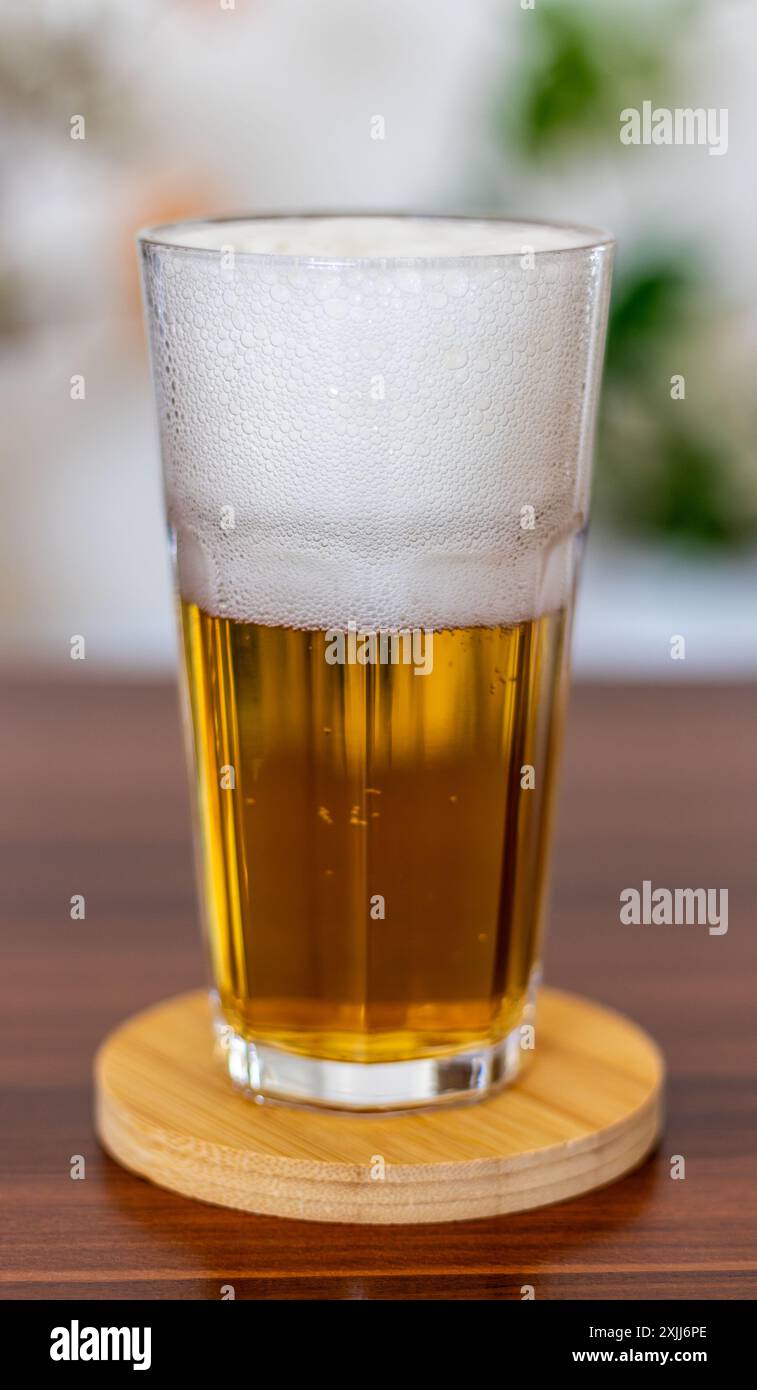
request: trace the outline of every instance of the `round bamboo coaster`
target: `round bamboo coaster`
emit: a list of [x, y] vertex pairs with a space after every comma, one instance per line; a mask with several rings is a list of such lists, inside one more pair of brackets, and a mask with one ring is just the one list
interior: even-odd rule
[[234, 1091], [212, 1048], [207, 996], [199, 991], [166, 1001], [126, 1022], [105, 1041], [96, 1060], [96, 1124], [103, 1146], [124, 1166], [166, 1188], [195, 1199], [252, 1212], [310, 1220], [387, 1224], [461, 1220], [513, 1212], [560, 1201], [608, 1183], [637, 1166], [655, 1145], [661, 1125], [664, 1067], [658, 1048], [642, 1030], [621, 1015], [574, 996], [546, 989], [540, 992], [535, 1056], [520, 1082], [487, 1101], [397, 1114], [350, 1114], [267, 1103], [258, 1104]]

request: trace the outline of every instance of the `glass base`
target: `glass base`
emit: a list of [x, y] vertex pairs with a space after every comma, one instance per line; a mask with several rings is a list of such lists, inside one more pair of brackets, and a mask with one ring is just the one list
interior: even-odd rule
[[402, 1110], [424, 1106], [484, 1099], [517, 1078], [531, 1052], [534, 1011], [532, 991], [519, 1024], [498, 1043], [435, 1057], [386, 1063], [358, 1063], [308, 1057], [244, 1039], [226, 1023], [216, 1009], [215, 1026], [217, 1046], [233, 1084], [258, 1101], [270, 1100], [355, 1111]]

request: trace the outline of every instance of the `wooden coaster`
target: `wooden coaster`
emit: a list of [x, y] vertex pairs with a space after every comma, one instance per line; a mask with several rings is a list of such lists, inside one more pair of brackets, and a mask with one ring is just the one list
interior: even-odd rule
[[124, 1166], [166, 1188], [192, 1198], [247, 1211], [301, 1219], [361, 1223], [410, 1223], [461, 1220], [512, 1212], [560, 1201], [608, 1183], [637, 1166], [654, 1146], [661, 1124], [664, 1067], [658, 1048], [644, 1032], [621, 1015], [574, 996], [544, 988], [539, 997], [536, 1051], [522, 1081], [487, 1101], [389, 1116], [350, 1114], [254, 1102], [236, 1092], [213, 1054], [208, 999], [202, 991], [176, 997], [132, 1018], [105, 1041], [96, 1059], [96, 1124], [103, 1146]]

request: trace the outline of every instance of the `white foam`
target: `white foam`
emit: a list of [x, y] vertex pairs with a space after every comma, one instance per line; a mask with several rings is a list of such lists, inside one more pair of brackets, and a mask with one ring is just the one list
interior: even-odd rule
[[344, 259], [441, 258], [501, 255], [522, 255], [526, 245], [538, 253], [588, 247], [608, 241], [607, 235], [589, 228], [533, 223], [527, 221], [430, 218], [373, 217], [328, 217], [247, 219], [180, 223], [143, 234], [159, 243], [196, 250], [219, 250], [229, 246], [241, 254]]
[[[209, 612], [248, 621], [311, 628], [443, 627], [516, 622], [565, 604], [572, 588], [574, 543], [588, 509], [593, 415], [609, 276], [609, 250], [580, 229], [565, 231], [528, 224], [403, 222], [399, 219], [283, 219], [279, 222], [192, 225], [190, 250], [170, 250], [161, 230], [144, 245], [169, 516], [176, 534], [179, 583], [183, 596]], [[172, 232], [175, 246], [188, 244], [187, 225]], [[321, 256], [357, 258], [337, 266], [318, 263]], [[496, 243], [500, 259], [487, 259], [483, 248]], [[217, 253], [232, 244], [247, 254]], [[523, 262], [523, 245], [537, 252]]]

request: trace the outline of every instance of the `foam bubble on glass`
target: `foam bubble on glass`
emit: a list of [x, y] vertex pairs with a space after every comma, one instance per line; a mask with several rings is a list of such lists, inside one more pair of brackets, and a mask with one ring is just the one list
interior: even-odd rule
[[271, 625], [324, 630], [355, 623], [360, 630], [512, 624], [555, 610], [569, 602], [574, 576], [574, 543], [587, 517], [592, 453], [591, 421], [598, 382], [611, 250], [610, 239], [586, 229], [491, 221], [384, 218], [308, 218], [191, 224], [153, 231], [142, 236], [146, 296], [151, 308], [153, 364], [158, 394], [169, 520], [176, 536], [178, 585], [184, 599], [215, 615]]

